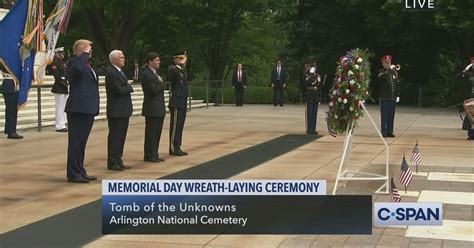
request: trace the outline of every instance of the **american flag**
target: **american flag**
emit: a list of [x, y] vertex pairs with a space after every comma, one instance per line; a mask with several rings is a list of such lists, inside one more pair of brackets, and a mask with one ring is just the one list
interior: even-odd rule
[[406, 187], [410, 184], [411, 180], [412, 180], [413, 174], [410, 168], [409, 167], [404, 155], [403, 160], [401, 166], [399, 175], [400, 183]]
[[416, 171], [418, 171], [418, 166], [421, 162], [421, 158], [420, 153], [418, 146], [418, 141], [413, 149], [411, 161], [414, 162], [414, 163], [416, 167]]
[[390, 192], [391, 191], [390, 195], [393, 202], [399, 202], [401, 201], [401, 197], [398, 190], [395, 185], [393, 177], [391, 179], [391, 188]]

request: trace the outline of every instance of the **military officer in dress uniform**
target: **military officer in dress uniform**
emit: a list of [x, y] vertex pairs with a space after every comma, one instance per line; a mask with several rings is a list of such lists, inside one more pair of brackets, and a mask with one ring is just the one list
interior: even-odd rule
[[[474, 97], [474, 57], [473, 55], [470, 59], [470, 64], [466, 66], [466, 67], [463, 71], [463, 76], [465, 84], [464, 94], [465, 94], [464, 100], [469, 99]], [[469, 118], [466, 116], [464, 120], [463, 126], [467, 127], [468, 140], [474, 140], [474, 129], [472, 129], [472, 125], [470, 122]]]
[[12, 76], [5, 71], [2, 67], [0, 71], [1, 71], [3, 75], [3, 82], [1, 85], [0, 90], [4, 98], [5, 106], [5, 121], [4, 132], [7, 136], [8, 139], [21, 139], [24, 137], [16, 132], [18, 112], [18, 101], [19, 93], [18, 88]]
[[394, 129], [394, 123], [395, 109], [396, 103], [400, 101], [399, 92], [399, 80], [398, 73], [395, 66], [391, 64], [392, 56], [386, 55], [381, 58], [381, 62], [383, 67], [379, 72], [378, 76], [380, 89], [379, 100], [381, 112], [381, 132], [384, 137], [396, 137], [393, 133]]
[[55, 80], [51, 90], [51, 92], [55, 94], [55, 126], [57, 132], [67, 132], [68, 130], [66, 127], [66, 113], [64, 112], [66, 103], [68, 96], [68, 88], [69, 84], [66, 78], [66, 65], [64, 59], [64, 52], [63, 54], [64, 47], [61, 47], [54, 50], [55, 54], [54, 55], [53, 62], [49, 65], [48, 65], [50, 73], [53, 75]]
[[181, 149], [182, 139], [182, 135], [187, 112], [188, 86], [186, 67], [187, 56], [185, 51], [182, 52], [179, 52], [173, 55], [173, 59], [174, 65], [170, 66], [168, 73], [168, 79], [170, 82], [170, 91], [169, 108], [171, 117], [170, 124], [170, 140], [169, 155], [182, 156], [189, 154]]
[[320, 75], [316, 71], [316, 65], [317, 64], [313, 63], [306, 66], [306, 70], [304, 74], [302, 84], [304, 91], [305, 112], [306, 126], [306, 133], [314, 135], [319, 134], [316, 132], [317, 114], [318, 110], [318, 106], [320, 102], [321, 90], [320, 88], [321, 84], [321, 79]]

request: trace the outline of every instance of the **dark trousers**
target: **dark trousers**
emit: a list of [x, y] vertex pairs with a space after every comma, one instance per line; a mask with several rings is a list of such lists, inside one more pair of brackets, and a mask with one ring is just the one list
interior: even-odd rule
[[109, 166], [119, 165], [123, 165], [123, 161], [122, 161], [124, 146], [128, 129], [129, 121], [129, 117], [123, 117], [119, 118], [108, 118], [108, 124], [109, 130], [107, 143], [108, 151], [107, 165]]
[[68, 125], [68, 147], [67, 170], [67, 179], [75, 179], [87, 175], [86, 171], [84, 167], [85, 149], [89, 135], [91, 131], [94, 121], [94, 114], [88, 114], [72, 112], [67, 113]]
[[17, 123], [18, 109], [18, 98], [19, 94], [18, 92], [15, 92], [11, 93], [3, 93], [4, 100], [5, 104], [5, 120], [4, 133], [7, 134], [15, 134], [16, 132]]
[[145, 127], [145, 131], [144, 154], [144, 160], [158, 160], [159, 156], [158, 152], [159, 146], [162, 130], [164, 119], [164, 117], [145, 117], [146, 126]]
[[306, 132], [309, 133], [314, 133], [316, 130], [317, 117], [318, 107], [318, 103], [305, 103], [306, 109]]
[[169, 151], [175, 153], [173, 152], [177, 152], [181, 150], [182, 139], [182, 135], [185, 121], [186, 117], [186, 109], [171, 108], [170, 106], [170, 113], [171, 117], [170, 124], [170, 147]]
[[280, 87], [275, 85], [273, 88], [273, 104], [276, 105], [283, 105], [284, 99], [283, 91], [283, 87]]
[[235, 93], [236, 105], [241, 106], [243, 105], [243, 97], [244, 87], [240, 86], [236, 86], [235, 89]]
[[381, 132], [384, 136], [389, 134], [393, 134], [394, 124], [395, 109], [396, 103], [394, 100], [380, 100], [381, 116]]
[[474, 138], [474, 129], [472, 129], [472, 124], [470, 122], [469, 118], [466, 116], [464, 119], [463, 127], [466, 126], [468, 127], [467, 130], [468, 137], [473, 138]]

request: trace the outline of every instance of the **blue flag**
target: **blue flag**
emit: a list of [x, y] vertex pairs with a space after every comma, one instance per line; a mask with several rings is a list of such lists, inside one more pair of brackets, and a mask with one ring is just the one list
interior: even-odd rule
[[16, 83], [20, 83], [22, 75], [22, 61], [20, 55], [20, 48], [22, 44], [22, 40], [26, 21], [29, 1], [27, 0], [18, 0], [12, 8], [0, 22], [0, 61], [4, 66], [9, 74], [14, 78]]
[[29, 56], [23, 61], [23, 65], [19, 90], [18, 106], [21, 107], [26, 103], [29, 91], [30, 90], [33, 79], [34, 67], [35, 56], [35, 52], [31, 51]]

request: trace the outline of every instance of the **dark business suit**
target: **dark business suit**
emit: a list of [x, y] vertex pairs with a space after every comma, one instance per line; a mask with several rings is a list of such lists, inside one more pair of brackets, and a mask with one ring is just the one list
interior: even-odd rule
[[65, 111], [67, 115], [69, 131], [68, 138], [67, 178], [73, 180], [83, 178], [87, 174], [84, 165], [85, 149], [89, 135], [93, 125], [94, 120], [94, 116], [98, 115], [99, 111], [99, 99], [98, 80], [95, 73], [88, 62], [89, 53], [83, 53], [79, 56], [74, 56], [69, 59], [67, 69], [67, 75], [70, 86], [69, 97], [66, 104]]
[[388, 136], [393, 135], [394, 127], [394, 118], [395, 114], [396, 98], [399, 97], [399, 83], [398, 74], [396, 70], [392, 69], [387, 70], [383, 69], [379, 71], [378, 80], [379, 78], [380, 90], [379, 97], [381, 112], [381, 132], [384, 137]]
[[181, 148], [182, 140], [182, 135], [185, 121], [186, 117], [187, 105], [188, 92], [187, 87], [188, 86], [187, 75], [185, 69], [178, 65], [174, 65], [169, 68], [168, 78], [170, 82], [170, 94], [169, 106], [171, 118], [170, 123], [170, 146], [169, 150], [170, 154], [178, 154], [182, 152]]
[[158, 152], [164, 119], [166, 112], [164, 97], [165, 83], [158, 78], [158, 74], [155, 74], [147, 65], [141, 76], [141, 83], [144, 94], [144, 98], [142, 110], [142, 116], [145, 116], [146, 125], [145, 130], [144, 156], [144, 160], [151, 161], [155, 161], [159, 160], [159, 156]]
[[235, 90], [235, 94], [236, 104], [238, 106], [243, 106], [243, 97], [244, 87], [246, 86], [247, 82], [247, 74], [245, 71], [241, 70], [241, 74], [240, 79], [238, 75], [239, 71], [240, 70], [236, 70], [232, 75], [232, 86], [233, 86]]
[[123, 155], [124, 145], [127, 133], [129, 122], [129, 118], [132, 114], [133, 110], [132, 102], [130, 93], [133, 92], [133, 87], [127, 83], [127, 79], [123, 72], [118, 70], [115, 66], [111, 66], [107, 71], [105, 78], [105, 82], [107, 99], [107, 117], [109, 130], [108, 139], [108, 155], [107, 164], [108, 168], [115, 167], [123, 167], [123, 163], [122, 159]]
[[2, 94], [4, 98], [5, 106], [5, 120], [4, 133], [10, 135], [16, 134], [17, 121], [18, 111], [18, 101], [19, 93], [15, 89], [15, 84], [13, 79], [4, 79], [0, 89]]
[[288, 78], [288, 74], [285, 68], [283, 67], [279, 67], [281, 68], [279, 73], [278, 74], [277, 67], [276, 67], [272, 69], [271, 76], [271, 84], [273, 84], [273, 102], [274, 106], [278, 105], [283, 106], [284, 100], [284, 98], [283, 91], [286, 86], [286, 85]]

